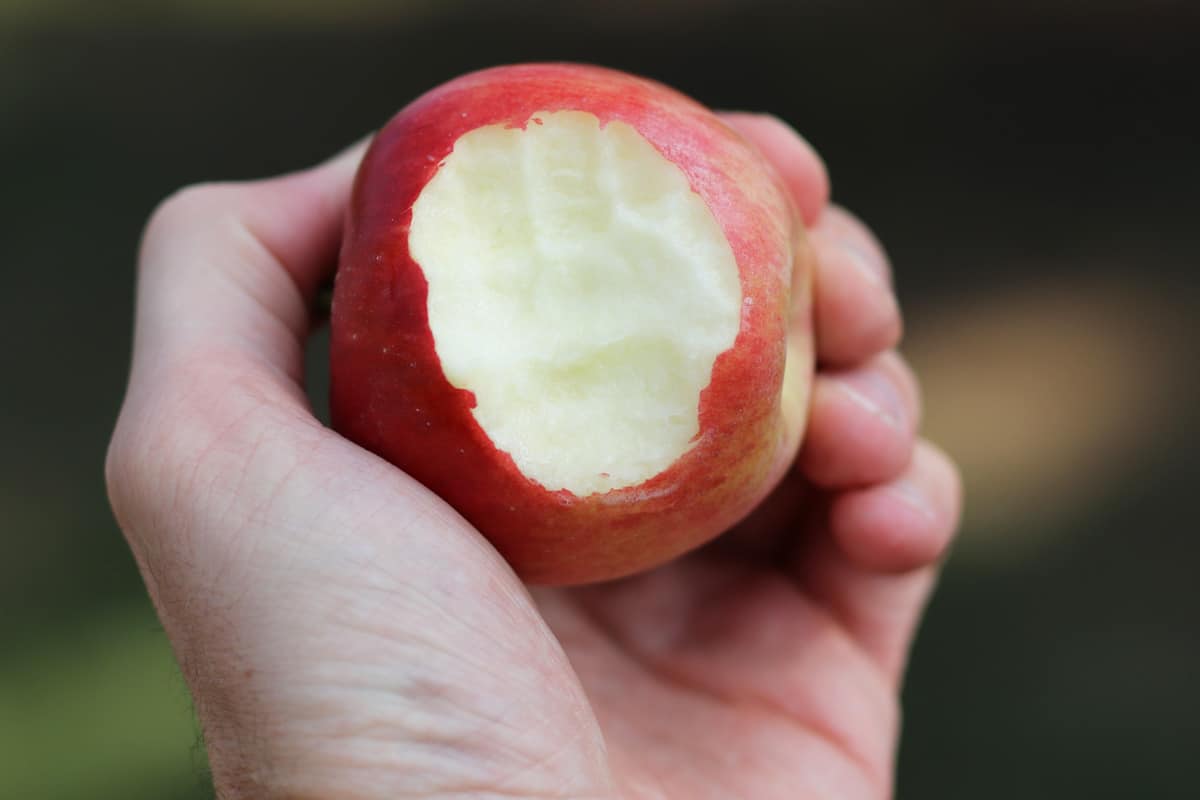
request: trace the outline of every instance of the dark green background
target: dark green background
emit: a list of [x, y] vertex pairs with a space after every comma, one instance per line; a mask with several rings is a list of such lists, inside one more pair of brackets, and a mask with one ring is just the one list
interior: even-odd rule
[[[827, 157], [837, 198], [871, 221], [891, 251], [909, 320], [908, 352], [927, 380], [928, 432], [960, 458], [967, 472], [968, 512], [963, 534], [915, 650], [900, 759], [899, 798], [1191, 798], [1200, 796], [1200, 590], [1194, 577], [1200, 543], [1195, 514], [1200, 216], [1197, 104], [1200, 16], [1183, 2], [916, 3], [703, 1], [654, 3], [280, 2], [91, 3], [0, 1], [0, 317], [7, 335], [0, 359], [0, 798], [193, 798], [211, 795], [185, 690], [106, 503], [100, 468], [127, 368], [134, 257], [140, 226], [155, 203], [180, 184], [206, 179], [262, 176], [312, 163], [377, 127], [417, 93], [468, 69], [504, 62], [549, 59], [593, 61], [657, 77], [717, 107], [773, 110], [797, 126]], [[318, 339], [310, 379], [319, 398], [325, 379]]]

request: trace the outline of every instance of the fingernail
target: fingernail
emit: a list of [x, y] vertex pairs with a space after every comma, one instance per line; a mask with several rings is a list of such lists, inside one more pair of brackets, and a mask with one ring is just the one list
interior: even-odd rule
[[901, 479], [891, 485], [888, 489], [895, 497], [914, 510], [931, 520], [936, 520], [936, 513], [929, 499], [919, 487], [907, 479]]
[[888, 425], [901, 432], [907, 432], [907, 409], [902, 394], [892, 381], [879, 369], [865, 369], [839, 377], [839, 383], [844, 392], [855, 402], [866, 410], [884, 420]]
[[854, 244], [845, 240], [839, 240], [840, 245], [856, 268], [874, 285], [888, 287], [888, 276], [885, 266], [870, 254], [864, 251]]

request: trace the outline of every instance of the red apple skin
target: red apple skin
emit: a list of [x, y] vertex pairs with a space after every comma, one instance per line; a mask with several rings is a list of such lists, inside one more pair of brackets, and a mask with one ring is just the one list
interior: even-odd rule
[[[781, 402], [790, 307], [808, 310], [809, 266], [794, 257], [804, 236], [796, 212], [778, 178], [759, 153], [707, 109], [667, 86], [612, 70], [572, 64], [533, 64], [494, 68], [466, 75], [428, 92], [397, 114], [376, 136], [357, 174], [348, 215], [331, 314], [331, 412], [335, 430], [393, 463], [443, 498], [488, 538], [525, 581], [542, 584], [577, 584], [619, 577], [656, 566], [715, 537], [745, 516], [779, 480], [803, 424], [803, 413], [784, 413]], [[524, 127], [536, 111], [578, 110], [594, 114], [602, 125], [616, 119], [629, 124], [681, 170], [714, 214], [736, 257], [743, 293], [743, 314], [734, 345], [715, 360], [711, 381], [699, 398], [699, 432], [691, 448], [666, 470], [639, 485], [585, 497], [547, 489], [523, 475], [509, 456], [495, 447], [473, 417], [474, 393], [451, 386], [441, 370], [427, 316], [427, 281], [407, 246], [413, 203], [462, 135], [485, 124]], [[811, 372], [811, 346], [793, 341], [793, 358], [809, 362], [788, 368], [803, 370], [803, 395]], [[789, 300], [792, 285], [806, 296]]]

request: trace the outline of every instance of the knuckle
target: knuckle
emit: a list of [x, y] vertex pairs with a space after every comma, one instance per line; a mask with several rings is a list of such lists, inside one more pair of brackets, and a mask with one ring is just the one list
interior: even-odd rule
[[232, 503], [233, 495], [246, 488], [241, 481], [253, 482], [253, 464], [282, 433], [294, 427], [299, 411], [290, 408], [272, 377], [249, 368], [234, 355], [221, 350], [206, 350], [162, 368], [156, 391], [142, 391], [134, 407], [126, 409], [112, 439], [106, 461], [106, 479], [114, 506], [119, 506], [131, 517], [186, 520], [203, 513], [212, 503], [215, 494]]
[[944, 522], [947, 536], [953, 536], [961, 520], [964, 490], [961, 472], [952, 457], [940, 447], [927, 439], [920, 439], [914, 459], [919, 469], [924, 469], [944, 511]]
[[224, 189], [223, 184], [206, 182], [187, 185], [177, 189], [160, 201], [149, 217], [148, 229], [157, 229], [163, 227], [168, 227], [182, 217], [189, 217], [200, 211], [208, 210]]
[[133, 409], [127, 404], [110, 440], [104, 463], [105, 482], [110, 506], [118, 524], [131, 544], [135, 544], [155, 526], [157, 520], [168, 512], [164, 501], [168, 498], [175, 471], [172, 467], [174, 444], [170, 436], [162, 436], [162, 426], [155, 422], [161, 411], [144, 403]]
[[944, 472], [949, 494], [956, 517], [960, 513], [963, 493], [963, 481], [961, 471], [957, 464], [948, 453], [933, 445], [936, 457], [941, 463]]
[[898, 312], [889, 312], [877, 314], [868, 324], [864, 337], [875, 351], [889, 351], [898, 346], [903, 337], [903, 320]]
[[[127, 399], [109, 443], [104, 466], [106, 487], [110, 504], [118, 523], [129, 539], [143, 529], [154, 528], [156, 520], [178, 515], [181, 477], [189, 473], [188, 462], [194, 460], [185, 433], [194, 423], [195, 415], [181, 389], [189, 384], [170, 374], [164, 374], [154, 390], [143, 387], [133, 390]], [[177, 371], [172, 366], [166, 372]]]
[[837, 204], [830, 204], [822, 220], [822, 228], [835, 238], [848, 242], [868, 253], [882, 265], [889, 274], [892, 270], [892, 265], [886, 249], [871, 227], [856, 214], [845, 207]]
[[142, 233], [142, 252], [164, 243], [168, 243], [177, 237], [180, 232], [198, 224], [210, 221], [220, 216], [229, 204], [233, 190], [233, 184], [213, 182], [190, 184], [176, 190], [159, 202], [148, 218]]
[[915, 372], [907, 361], [900, 353], [893, 349], [889, 349], [880, 356], [879, 362], [885, 370], [893, 379], [907, 401], [916, 419], [919, 420], [923, 412], [923, 405], [922, 392], [919, 380]]
[[114, 517], [128, 544], [141, 563], [154, 553], [163, 551], [163, 546], [185, 522], [187, 510], [179, 506], [178, 488], [180, 473], [176, 466], [175, 444], [149, 416], [151, 409], [139, 409], [138, 420], [125, 413], [111, 439], [105, 461], [105, 481], [109, 503]]
[[110, 505], [120, 527], [126, 532], [130, 527], [131, 515], [130, 501], [132, 496], [130, 492], [133, 474], [133, 462], [130, 453], [128, 437], [119, 426], [110, 440], [104, 462], [104, 474], [106, 490]]

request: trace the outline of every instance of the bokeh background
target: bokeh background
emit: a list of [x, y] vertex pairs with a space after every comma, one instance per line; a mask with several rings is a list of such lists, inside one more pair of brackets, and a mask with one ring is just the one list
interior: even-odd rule
[[[263, 176], [314, 162], [378, 126], [416, 94], [467, 69], [539, 58], [594, 61], [658, 77], [717, 107], [773, 110], [799, 128], [827, 157], [837, 198], [873, 223], [891, 252], [909, 322], [904, 348], [925, 380], [928, 434], [956, 455], [965, 469], [968, 500], [963, 532], [920, 637], [905, 695], [906, 727], [899, 763], [899, 798], [1200, 798], [1200, 527], [1197, 523], [1200, 253], [1200, 16], [1194, 3], [1145, 0], [1013, 0], [1003, 3], [705, 0], [552, 2], [209, 0], [181, 2], [0, 0], [0, 320], [6, 333], [0, 361], [0, 797], [26, 800], [212, 797], [187, 695], [104, 498], [101, 459], [122, 393], [129, 345], [134, 255], [141, 224], [155, 202], [179, 185], [203, 179]], [[310, 358], [313, 393], [322, 397], [325, 374], [319, 337]]]

